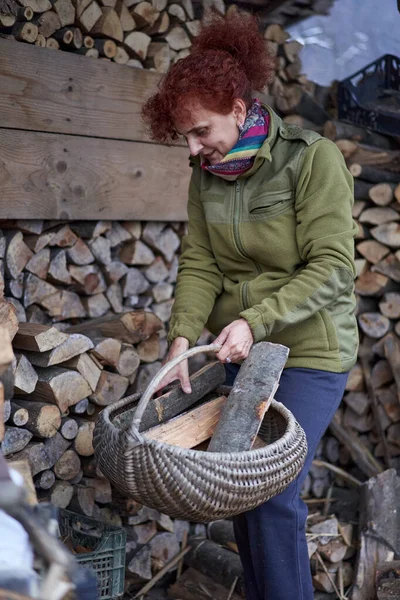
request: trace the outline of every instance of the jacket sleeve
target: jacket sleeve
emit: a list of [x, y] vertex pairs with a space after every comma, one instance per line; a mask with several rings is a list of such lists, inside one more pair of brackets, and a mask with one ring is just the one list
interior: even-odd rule
[[179, 262], [178, 275], [174, 302], [170, 322], [168, 340], [170, 344], [177, 336], [183, 336], [189, 340], [190, 346], [194, 345], [201, 334], [214, 305], [216, 297], [222, 292], [222, 274], [218, 266], [212, 250], [203, 208], [198, 189], [192, 174], [189, 190], [188, 213], [188, 234], [182, 239], [182, 251]]
[[354, 238], [357, 232], [357, 227], [352, 218], [351, 208], [353, 204], [353, 180], [346, 166], [341, 153], [331, 141], [322, 139], [305, 149], [300, 163], [296, 189], [295, 209], [296, 219], [296, 241], [303, 265], [289, 283], [265, 299], [261, 303], [241, 312], [240, 316], [247, 320], [252, 330], [255, 341], [259, 341], [272, 334], [280, 331], [286, 327], [303, 321], [329, 304], [354, 285], [355, 272], [354, 259]]

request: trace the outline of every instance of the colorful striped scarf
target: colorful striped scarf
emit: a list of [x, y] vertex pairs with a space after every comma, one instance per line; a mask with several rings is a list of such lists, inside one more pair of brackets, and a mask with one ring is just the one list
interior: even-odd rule
[[255, 99], [247, 114], [243, 127], [239, 134], [239, 138], [237, 143], [219, 163], [215, 165], [202, 164], [203, 169], [228, 180], [234, 180], [239, 176], [251, 168], [253, 164], [258, 151], [264, 142], [268, 134], [269, 124], [269, 114], [261, 105], [259, 99]]

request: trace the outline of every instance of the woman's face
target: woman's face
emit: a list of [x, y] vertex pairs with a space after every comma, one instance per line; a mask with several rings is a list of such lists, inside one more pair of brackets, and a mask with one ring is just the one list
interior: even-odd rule
[[188, 114], [187, 120], [175, 120], [175, 128], [178, 133], [186, 138], [191, 155], [194, 156], [200, 155], [202, 162], [212, 165], [218, 164], [235, 145], [238, 140], [239, 134], [239, 125], [243, 125], [246, 117], [246, 104], [240, 99], [235, 99], [233, 105], [232, 111], [227, 114], [222, 114], [211, 111], [198, 105], [192, 108]]

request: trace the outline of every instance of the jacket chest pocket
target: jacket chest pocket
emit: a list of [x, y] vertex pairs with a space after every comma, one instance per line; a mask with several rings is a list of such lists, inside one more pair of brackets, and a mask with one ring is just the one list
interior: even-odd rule
[[294, 197], [293, 194], [293, 190], [289, 189], [284, 191], [268, 192], [266, 191], [258, 195], [249, 201], [249, 211], [250, 217], [256, 219], [266, 217], [271, 218], [276, 217], [288, 210], [293, 204]]
[[207, 222], [225, 222], [227, 219], [227, 212], [225, 204], [226, 195], [219, 193], [201, 192], [201, 199], [203, 206], [205, 217]]

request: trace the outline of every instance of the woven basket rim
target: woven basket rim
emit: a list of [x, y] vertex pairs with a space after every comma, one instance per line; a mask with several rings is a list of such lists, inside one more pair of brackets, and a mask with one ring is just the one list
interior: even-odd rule
[[103, 424], [119, 436], [123, 435], [125, 438], [126, 448], [125, 452], [128, 453], [134, 446], [145, 445], [152, 447], [156, 450], [167, 450], [178, 456], [182, 456], [193, 457], [201, 455], [205, 457], [211, 463], [216, 461], [238, 459], [242, 460], [277, 455], [284, 448], [290, 448], [290, 442], [295, 435], [298, 425], [296, 420], [290, 410], [286, 408], [283, 404], [275, 400], [272, 401], [268, 411], [274, 410], [285, 419], [285, 432], [279, 439], [262, 447], [244, 451], [228, 452], [210, 452], [181, 447], [147, 438], [144, 432], [138, 432], [138, 437], [144, 441], [134, 441], [129, 435], [129, 428], [124, 428], [118, 427], [111, 422], [110, 416], [119, 409], [134, 402], [140, 397], [141, 393], [136, 393], [113, 404], [105, 408], [101, 413]]

